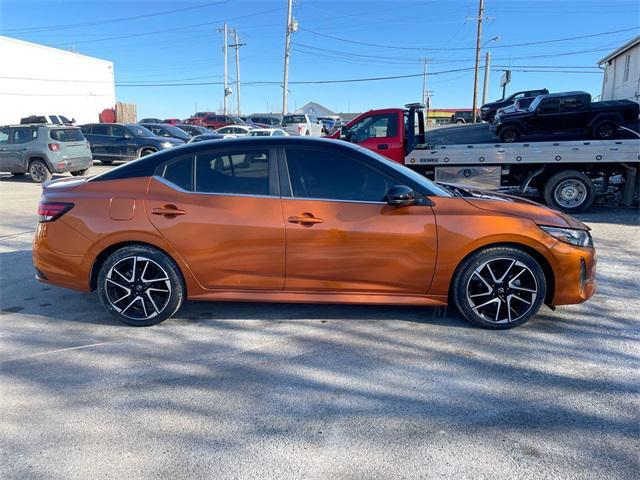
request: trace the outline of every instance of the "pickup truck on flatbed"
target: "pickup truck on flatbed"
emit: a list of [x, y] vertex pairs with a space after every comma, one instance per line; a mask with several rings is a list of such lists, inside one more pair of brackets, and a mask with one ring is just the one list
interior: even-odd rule
[[487, 141], [479, 143], [474, 131], [488, 127], [487, 124], [452, 127], [462, 137], [471, 140], [464, 142], [430, 141], [429, 138], [446, 138], [435, 130], [425, 133], [424, 106], [419, 104], [408, 104], [405, 109], [395, 108], [368, 111], [359, 115], [328, 137], [348, 141], [381, 154], [418, 172], [435, 181], [464, 184], [485, 189], [503, 189], [524, 194], [538, 194], [553, 208], [573, 213], [587, 209], [598, 196], [608, 195], [627, 205], [632, 204], [640, 167], [640, 135], [629, 130], [630, 139], [609, 140], [533, 141], [526, 143], [493, 143], [487, 131]]
[[639, 107], [637, 103], [627, 100], [622, 100], [599, 102], [591, 102], [591, 97], [587, 92], [575, 91], [542, 95], [537, 96], [527, 109], [505, 114], [498, 115], [490, 128], [504, 143], [513, 143], [519, 141], [520, 137], [536, 134], [552, 134], [572, 132], [585, 132], [593, 138], [601, 140], [609, 140], [614, 138], [618, 127], [628, 125], [638, 121]]

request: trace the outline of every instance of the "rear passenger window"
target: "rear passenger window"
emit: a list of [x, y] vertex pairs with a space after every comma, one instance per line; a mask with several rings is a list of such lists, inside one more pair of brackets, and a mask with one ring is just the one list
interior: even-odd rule
[[569, 112], [574, 111], [578, 111], [582, 110], [583, 106], [583, 96], [577, 96], [575, 97], [568, 97], [564, 98], [563, 103], [563, 111]]
[[185, 157], [171, 162], [161, 167], [160, 176], [169, 182], [187, 191], [192, 191], [193, 167], [193, 157]]
[[108, 125], [93, 125], [91, 128], [91, 133], [94, 135], [110, 135], [110, 126]]
[[196, 160], [195, 187], [196, 192], [226, 194], [269, 195], [269, 165], [268, 152], [263, 150], [245, 152], [206, 153], [198, 155]]
[[558, 113], [560, 110], [560, 98], [550, 98], [543, 101], [539, 109], [539, 113], [544, 114], [549, 114]]
[[31, 141], [37, 137], [37, 129], [26, 127], [20, 127], [22, 128], [17, 128], [13, 131], [11, 143], [18, 144], [27, 143]]

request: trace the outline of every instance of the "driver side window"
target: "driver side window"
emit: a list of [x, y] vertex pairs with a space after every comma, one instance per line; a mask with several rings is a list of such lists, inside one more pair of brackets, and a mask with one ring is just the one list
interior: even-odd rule
[[286, 153], [287, 163], [293, 196], [297, 198], [305, 198], [327, 200], [377, 202], [383, 202], [390, 188], [400, 183], [393, 178], [355, 159], [339, 153], [293, 148], [287, 148]]
[[397, 136], [397, 127], [396, 114], [383, 114], [379, 115], [373, 115], [365, 118], [353, 125], [349, 130], [353, 141], [360, 142], [370, 138], [385, 138]]
[[117, 125], [113, 125], [112, 128], [112, 136], [117, 137], [124, 137], [125, 135], [125, 129], [121, 126]]

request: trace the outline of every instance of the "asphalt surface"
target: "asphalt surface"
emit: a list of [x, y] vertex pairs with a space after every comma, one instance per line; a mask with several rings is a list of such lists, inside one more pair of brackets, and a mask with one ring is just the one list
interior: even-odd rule
[[95, 294], [81, 294], [38, 283], [33, 278], [30, 249], [40, 186], [0, 174], [0, 413], [0, 479], [278, 478], [347, 479], [422, 478], [491, 479], [632, 479], [640, 472], [640, 391], [639, 212], [621, 209], [598, 209], [580, 217], [592, 227], [599, 255], [597, 295], [586, 304], [541, 311], [538, 317], [519, 329], [497, 332], [470, 327], [453, 309], [218, 303], [187, 303], [176, 317], [154, 328], [134, 329], [115, 322], [102, 309]]

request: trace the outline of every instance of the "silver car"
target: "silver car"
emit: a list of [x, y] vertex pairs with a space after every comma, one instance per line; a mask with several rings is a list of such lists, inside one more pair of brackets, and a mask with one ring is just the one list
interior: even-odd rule
[[74, 176], [86, 174], [87, 170], [92, 166], [92, 156], [89, 144], [79, 128], [57, 125], [38, 124], [40, 125], [20, 125], [0, 127], [0, 171], [9, 172], [17, 176], [22, 175], [28, 172], [34, 182], [41, 183], [52, 178], [52, 173], [60, 173], [69, 172]]

